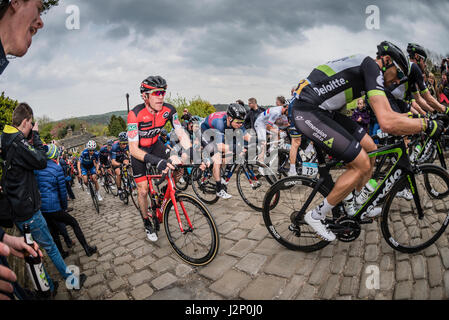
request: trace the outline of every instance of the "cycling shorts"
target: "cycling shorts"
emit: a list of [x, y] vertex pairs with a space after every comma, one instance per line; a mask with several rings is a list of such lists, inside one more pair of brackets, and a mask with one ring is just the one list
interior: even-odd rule
[[[139, 147], [144, 151], [148, 153], [158, 157], [162, 159], [168, 160], [170, 156], [170, 149], [164, 145], [161, 141], [157, 140], [151, 147], [147, 148]], [[131, 156], [131, 163], [133, 175], [136, 183], [146, 181], [147, 172], [145, 163]]]
[[95, 175], [96, 174], [96, 170], [95, 166], [89, 167], [91, 168], [85, 168], [82, 164], [81, 166], [81, 174], [84, 176], [86, 176], [88, 172], [92, 175]]
[[291, 138], [300, 138], [303, 134], [297, 129], [293, 123], [292, 124], [291, 126], [287, 128], [287, 130]]
[[360, 142], [366, 134], [365, 130], [355, 122], [337, 111], [328, 111], [312, 105], [296, 100], [292, 112], [292, 117], [296, 128], [302, 132], [305, 136], [314, 142], [315, 147], [319, 147], [325, 152], [333, 157], [348, 163], [354, 161], [360, 153], [362, 149]]

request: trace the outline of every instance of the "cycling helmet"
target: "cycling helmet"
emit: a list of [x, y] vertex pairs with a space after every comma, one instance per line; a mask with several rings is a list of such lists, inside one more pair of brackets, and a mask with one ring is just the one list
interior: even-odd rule
[[126, 132], [122, 132], [118, 135], [119, 139], [119, 142], [122, 143], [127, 143], [128, 141], [127, 133]]
[[243, 120], [246, 118], [247, 112], [246, 108], [237, 103], [233, 103], [229, 105], [227, 110], [227, 114], [230, 118], [235, 119]]
[[410, 57], [413, 58], [414, 58], [415, 54], [416, 53], [421, 56], [427, 59], [427, 53], [425, 49], [421, 46], [417, 44], [413, 43], [409, 43], [407, 48], [407, 52], [408, 52]]
[[113, 140], [111, 139], [107, 141], [107, 146], [112, 146], [113, 144]]
[[160, 135], [165, 137], [165, 135], [166, 137], [168, 133], [167, 133], [166, 129], [163, 128], [160, 133]]
[[94, 140], [91, 140], [86, 144], [86, 148], [89, 150], [95, 150], [97, 145], [96, 146], [96, 142]]
[[167, 89], [167, 85], [166, 80], [159, 76], [150, 76], [141, 82], [140, 90], [141, 94], [148, 91], [156, 89]]
[[[388, 41], [384, 41], [379, 44], [377, 48], [378, 50], [377, 55], [380, 57], [389, 55], [394, 62], [401, 69], [405, 75], [408, 75], [410, 70], [409, 65], [409, 61], [401, 49], [392, 43]], [[386, 69], [384, 66], [383, 70], [385, 73]]]

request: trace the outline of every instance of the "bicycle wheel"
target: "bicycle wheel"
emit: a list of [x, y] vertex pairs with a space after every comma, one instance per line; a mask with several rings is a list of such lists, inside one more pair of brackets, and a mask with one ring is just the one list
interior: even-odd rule
[[106, 173], [106, 178], [108, 182], [110, 191], [112, 195], [117, 196], [118, 194], [118, 189], [116, 185], [115, 176], [111, 175], [110, 173]]
[[[299, 223], [293, 223], [292, 218], [300, 211], [311, 194], [316, 184], [316, 181], [306, 177], [300, 176], [295, 176], [282, 179], [273, 184], [266, 194], [263, 204], [263, 217], [265, 225], [272, 236], [281, 244], [290, 250], [310, 252], [322, 249], [330, 243], [317, 237], [315, 232], [304, 220], [304, 215], [307, 211], [311, 210], [322, 202], [329, 192], [324, 186], [321, 186], [308, 207], [300, 218]], [[278, 201], [274, 201], [277, 196]], [[332, 212], [329, 216], [331, 219]]]
[[[191, 195], [185, 194], [178, 194], [176, 198], [181, 222], [179, 222], [177, 216], [172, 200], [168, 201], [164, 211], [164, 226], [168, 241], [177, 255], [184, 261], [189, 264], [196, 266], [203, 266], [211, 262], [215, 257], [218, 251], [219, 245], [219, 240], [218, 231], [213, 217], [203, 203]], [[180, 223], [185, 231], [181, 233]], [[190, 220], [192, 227], [191, 229], [187, 220]]]
[[410, 190], [410, 184], [406, 175], [396, 183], [390, 192], [384, 204], [382, 215], [381, 228], [384, 238], [389, 245], [394, 249], [404, 253], [414, 253], [424, 249], [431, 245], [440, 237], [447, 227], [449, 220], [449, 205], [448, 201], [449, 175], [443, 168], [428, 164], [419, 166], [415, 178], [417, 187], [416, 193], [419, 194], [421, 206], [423, 210], [424, 217], [421, 220], [418, 216], [418, 211], [414, 200], [406, 200], [397, 195], [405, 189]]
[[257, 211], [262, 212], [263, 206], [263, 200], [266, 193], [270, 187], [272, 185], [278, 180], [274, 172], [271, 174], [265, 175], [261, 175], [258, 168], [264, 168], [264, 170], [270, 170], [265, 164], [259, 163], [255, 164], [245, 164], [239, 167], [236, 180], [238, 192], [243, 200], [248, 206]]
[[128, 194], [137, 210], [140, 210], [140, 208], [138, 204], [137, 195], [137, 187], [134, 182], [130, 176], [128, 176], [127, 191]]
[[185, 170], [184, 174], [181, 179], [176, 182], [176, 189], [180, 191], [184, 191], [188, 188], [189, 184], [190, 177], [189, 176], [187, 172], [187, 171], [186, 167], [184, 170]]
[[213, 204], [217, 202], [219, 198], [216, 193], [216, 184], [212, 176], [211, 168], [206, 169], [203, 173], [200, 168], [195, 168], [192, 172], [192, 188], [194, 192], [200, 200], [207, 204]]
[[121, 200], [127, 205], [129, 204], [129, 196], [127, 182], [126, 180], [122, 175], [121, 179], [121, 183], [122, 193], [123, 191]]
[[99, 210], [99, 206], [98, 199], [95, 192], [94, 188], [92, 184], [93, 183], [89, 181], [88, 183], [90, 194], [92, 198], [92, 200], [94, 204], [95, 209], [97, 212], [97, 213], [101, 212]]

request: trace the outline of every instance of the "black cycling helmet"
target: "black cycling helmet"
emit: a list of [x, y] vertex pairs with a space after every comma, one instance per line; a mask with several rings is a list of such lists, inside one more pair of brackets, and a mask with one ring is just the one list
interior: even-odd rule
[[156, 89], [167, 89], [167, 84], [165, 79], [160, 76], [150, 76], [141, 82], [140, 90], [141, 94], [148, 91]]
[[227, 112], [227, 114], [230, 118], [235, 119], [243, 120], [246, 118], [247, 112], [246, 108], [245, 107], [240, 105], [240, 104], [235, 103], [231, 103], [228, 107]]
[[[401, 49], [392, 43], [388, 41], [382, 41], [377, 47], [378, 50], [377, 55], [380, 57], [388, 55], [399, 67], [403, 72], [406, 76], [407, 74], [408, 76], [410, 68], [409, 65], [409, 61], [406, 56]], [[384, 73], [388, 67], [384, 67], [383, 69]]]
[[119, 137], [119, 142], [122, 143], [127, 143], [128, 141], [127, 133], [125, 132], [121, 132], [118, 137]]
[[160, 131], [160, 135], [163, 136], [167, 136], [167, 134], [168, 134], [166, 129], [164, 128]]
[[112, 146], [113, 144], [113, 140], [111, 139], [107, 141], [107, 146]]
[[408, 52], [410, 57], [413, 58], [415, 57], [415, 52], [426, 59], [428, 58], [427, 53], [425, 49], [421, 46], [417, 44], [413, 43], [409, 43], [407, 48], [407, 52]]

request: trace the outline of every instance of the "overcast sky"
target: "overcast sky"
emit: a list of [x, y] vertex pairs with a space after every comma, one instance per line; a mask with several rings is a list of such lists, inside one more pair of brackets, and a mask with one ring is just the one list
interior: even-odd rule
[[[125, 93], [129, 92], [131, 107], [141, 102], [139, 91], [140, 82], [149, 75], [161, 75], [167, 80], [172, 97], [179, 95], [190, 99], [198, 95], [214, 104], [256, 97], [261, 105], [273, 105], [276, 95], [288, 96], [292, 86], [308, 75], [318, 64], [360, 52], [374, 57], [377, 44], [383, 40], [390, 40], [405, 49], [408, 42], [416, 42], [437, 53], [445, 54], [449, 52], [448, 32], [449, 28], [449, 1], [414, 1], [408, 0], [364, 1], [245, 0], [164, 0], [160, 1], [146, 0], [61, 0], [59, 6], [52, 9], [42, 17], [46, 26], [33, 38], [33, 44], [25, 57], [13, 59], [0, 79], [0, 87], [9, 97], [30, 103], [38, 116], [47, 115], [54, 120], [126, 109]], [[366, 29], [367, 5], [377, 5], [380, 10], [380, 30]], [[80, 30], [69, 30], [66, 27], [68, 5], [77, 5], [80, 10]]]

